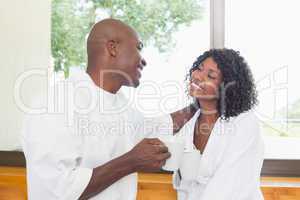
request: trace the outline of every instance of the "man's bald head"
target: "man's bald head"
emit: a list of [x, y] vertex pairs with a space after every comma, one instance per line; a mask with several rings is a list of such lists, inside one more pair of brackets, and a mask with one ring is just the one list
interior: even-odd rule
[[146, 64], [140, 53], [143, 47], [143, 45], [135, 31], [129, 26], [119, 20], [111, 19], [105, 19], [95, 24], [90, 32], [87, 43], [88, 63], [87, 71], [92, 77], [101, 74], [106, 76], [103, 79], [107, 80], [106, 86], [113, 83], [118, 84], [117, 90], [120, 86], [124, 85], [137, 87], [139, 84], [139, 80], [141, 76], [141, 71]]
[[122, 41], [127, 39], [129, 37], [138, 37], [136, 32], [129, 26], [122, 22], [122, 21], [114, 19], [105, 19], [95, 24], [89, 34], [87, 42], [88, 63], [88, 67], [92, 67], [98, 63], [106, 57], [109, 52], [105, 51], [110, 46], [107, 46], [109, 42], [114, 43], [122, 42]]
[[113, 19], [105, 19], [95, 24], [90, 32], [88, 39], [88, 44], [91, 43], [96, 42], [100, 42], [104, 40], [119, 39], [119, 40], [126, 35], [132, 35], [132, 34], [136, 35], [136, 33], [131, 27], [119, 20]]

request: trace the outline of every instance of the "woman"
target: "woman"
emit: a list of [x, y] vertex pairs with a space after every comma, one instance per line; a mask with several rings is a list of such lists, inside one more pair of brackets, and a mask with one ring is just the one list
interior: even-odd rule
[[[193, 151], [199, 152], [199, 159], [197, 162], [181, 163], [181, 167], [173, 176], [173, 183], [178, 192], [178, 200], [259, 200], [263, 199], [260, 189], [260, 175], [263, 159], [263, 143], [260, 135], [258, 121], [252, 110], [257, 102], [257, 95], [252, 74], [244, 58], [240, 56], [238, 52], [230, 49], [212, 49], [197, 58], [189, 72], [189, 95], [195, 98], [200, 107], [199, 111], [195, 115], [176, 136], [185, 138], [186, 144], [186, 152]], [[188, 169], [192, 170], [193, 178], [188, 180], [182, 175], [183, 165], [188, 165]]]

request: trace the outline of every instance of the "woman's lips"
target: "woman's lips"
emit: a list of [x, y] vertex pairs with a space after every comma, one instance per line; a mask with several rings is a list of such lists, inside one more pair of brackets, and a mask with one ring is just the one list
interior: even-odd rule
[[199, 89], [201, 89], [198, 85], [192, 82], [191, 85], [196, 88]]
[[201, 91], [205, 91], [204, 90], [203, 86], [199, 85], [201, 84], [197, 85], [196, 83], [192, 82], [191, 81], [191, 86], [192, 86], [196, 89]]

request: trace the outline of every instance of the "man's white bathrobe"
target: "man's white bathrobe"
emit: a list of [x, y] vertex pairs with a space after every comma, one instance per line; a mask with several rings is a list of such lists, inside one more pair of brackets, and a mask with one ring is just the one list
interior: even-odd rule
[[[231, 118], [227, 121], [218, 119], [212, 131], [203, 154], [198, 155], [201, 156], [199, 169], [194, 172], [196, 178], [192, 181], [187, 181], [182, 179], [177, 171], [173, 176], [173, 183], [174, 187], [178, 192], [178, 200], [259, 200], [263, 199], [260, 189], [260, 173], [263, 161], [264, 153], [264, 145], [260, 133], [259, 122], [252, 110], [248, 112], [243, 113], [236, 117]], [[194, 148], [193, 141], [195, 122], [201, 111], [198, 111], [195, 115], [183, 128], [179, 133], [177, 137], [183, 137], [186, 142], [186, 149], [190, 150]]]
[[[103, 90], [95, 85], [89, 75], [82, 71], [72, 73], [69, 79], [60, 83], [59, 85], [55, 84], [56, 89], [54, 93], [57, 99], [52, 106], [57, 107], [59, 111], [53, 113], [49, 112], [38, 115], [28, 115], [25, 121], [22, 138], [23, 150], [26, 157], [27, 172], [28, 194], [29, 200], [77, 200], [88, 184], [92, 175], [93, 168], [97, 167], [131, 150], [137, 142], [153, 133], [156, 134], [172, 134], [172, 118], [168, 115], [158, 118], [148, 119], [132, 107], [130, 102], [120, 93], [112, 94]], [[136, 198], [137, 186], [137, 174], [133, 173], [121, 179], [91, 199], [100, 200], [133, 200]], [[37, 103], [40, 104], [41, 99], [36, 99]]]

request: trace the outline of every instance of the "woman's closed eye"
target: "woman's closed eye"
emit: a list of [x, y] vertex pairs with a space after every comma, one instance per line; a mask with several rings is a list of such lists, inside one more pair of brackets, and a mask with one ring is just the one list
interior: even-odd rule
[[216, 75], [208, 74], [208, 78], [212, 79], [216, 79], [218, 77], [214, 76]]

